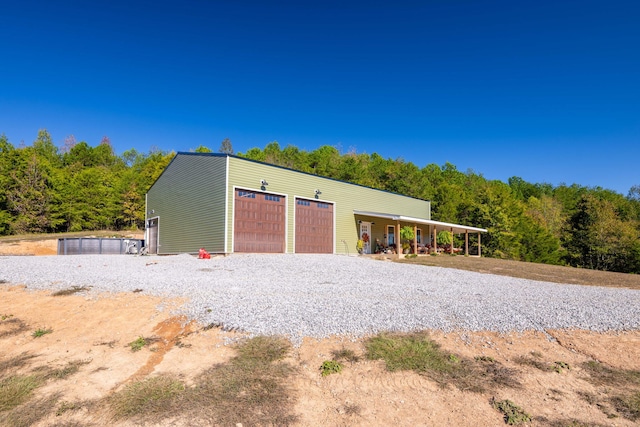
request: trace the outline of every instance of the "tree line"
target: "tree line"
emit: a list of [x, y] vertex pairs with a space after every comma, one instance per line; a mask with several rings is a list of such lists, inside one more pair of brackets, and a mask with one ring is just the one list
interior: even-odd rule
[[333, 146], [323, 146], [313, 151], [305, 151], [291, 145], [281, 148], [277, 142], [271, 142], [264, 149], [254, 148], [238, 155], [252, 159], [431, 201], [432, 219], [444, 222], [465, 224], [488, 229], [482, 237], [483, 255], [491, 257], [640, 274], [640, 185], [633, 186], [627, 196], [599, 187], [591, 188], [575, 184], [554, 186], [547, 183], [529, 183], [518, 177], [511, 177], [507, 183], [497, 180], [489, 180], [472, 170], [461, 172], [451, 162], [443, 165], [429, 164], [422, 168], [402, 159], [383, 158], [376, 153], [370, 154], [353, 152], [342, 153]]
[[138, 152], [134, 149], [126, 151], [120, 156], [115, 155], [108, 138], [103, 138], [99, 145], [92, 147], [84, 141], [77, 142], [71, 135], [60, 150], [53, 142], [51, 136], [46, 130], [40, 130], [31, 146], [14, 147], [3, 133], [0, 137], [0, 235], [31, 233], [46, 233], [109, 229], [116, 230], [144, 228], [145, 193], [175, 154], [153, 150], [146, 154]]
[[[556, 186], [546, 183], [530, 183], [513, 176], [506, 182], [487, 179], [472, 170], [461, 172], [451, 162], [443, 165], [429, 164], [422, 168], [402, 159], [383, 158], [376, 153], [342, 152], [334, 146], [324, 146], [312, 151], [301, 150], [291, 144], [283, 148], [276, 142], [271, 142], [263, 148], [253, 148], [237, 156], [432, 201], [432, 220], [480, 226], [489, 230], [482, 238], [484, 256], [640, 274], [640, 185], [634, 185], [626, 196], [607, 189], [563, 184]], [[109, 229], [118, 230], [144, 228], [145, 193], [176, 153], [155, 150], [140, 154], [134, 148], [116, 156], [106, 136], [95, 148], [70, 136], [61, 148], [57, 148], [47, 130], [41, 130], [31, 146], [14, 147], [4, 135], [0, 136], [0, 235]], [[218, 151], [233, 154], [231, 141], [224, 138]], [[213, 152], [208, 147], [200, 146], [195, 152]]]

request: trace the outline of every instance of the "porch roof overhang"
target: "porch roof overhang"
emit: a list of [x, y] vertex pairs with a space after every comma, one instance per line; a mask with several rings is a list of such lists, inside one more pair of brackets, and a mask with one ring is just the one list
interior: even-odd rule
[[481, 228], [457, 224], [443, 222], [420, 218], [411, 217], [398, 214], [373, 212], [366, 211], [354, 210], [354, 215], [359, 215], [387, 219], [395, 221], [409, 222], [410, 223], [431, 225], [436, 227], [436, 229], [449, 230], [457, 234], [469, 232], [487, 232], [488, 230]]

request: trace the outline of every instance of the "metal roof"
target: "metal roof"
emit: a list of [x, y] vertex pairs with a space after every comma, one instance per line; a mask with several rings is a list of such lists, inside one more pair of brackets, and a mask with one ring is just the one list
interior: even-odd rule
[[432, 225], [437, 228], [448, 230], [458, 234], [468, 232], [488, 232], [487, 229], [443, 222], [420, 218], [410, 217], [398, 214], [373, 212], [366, 211], [354, 210], [354, 214], [359, 215], [388, 219], [396, 221], [408, 222], [412, 223]]

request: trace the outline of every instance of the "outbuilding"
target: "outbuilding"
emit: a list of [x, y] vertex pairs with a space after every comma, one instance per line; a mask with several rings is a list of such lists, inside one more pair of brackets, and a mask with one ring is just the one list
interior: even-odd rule
[[360, 240], [362, 253], [372, 253], [377, 249], [392, 250], [400, 254], [400, 227], [409, 226], [414, 229], [416, 238], [411, 242], [416, 253], [425, 247], [435, 248], [435, 233], [443, 231], [466, 235], [466, 253], [469, 253], [469, 232], [478, 238], [472, 243], [476, 250], [475, 254], [480, 255], [480, 233], [486, 229], [440, 222], [431, 220], [430, 202], [398, 194], [332, 179], [222, 153], [182, 153], [177, 154], [146, 194], [146, 223], [145, 238], [149, 253], [162, 254], [197, 253], [201, 247], [212, 253], [355, 253]]

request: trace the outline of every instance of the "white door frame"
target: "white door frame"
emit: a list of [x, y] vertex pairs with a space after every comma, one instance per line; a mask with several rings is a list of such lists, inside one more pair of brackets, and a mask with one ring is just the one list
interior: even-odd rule
[[371, 222], [366, 221], [362, 221], [358, 224], [360, 225], [359, 236], [360, 239], [363, 240], [363, 254], [371, 254]]

